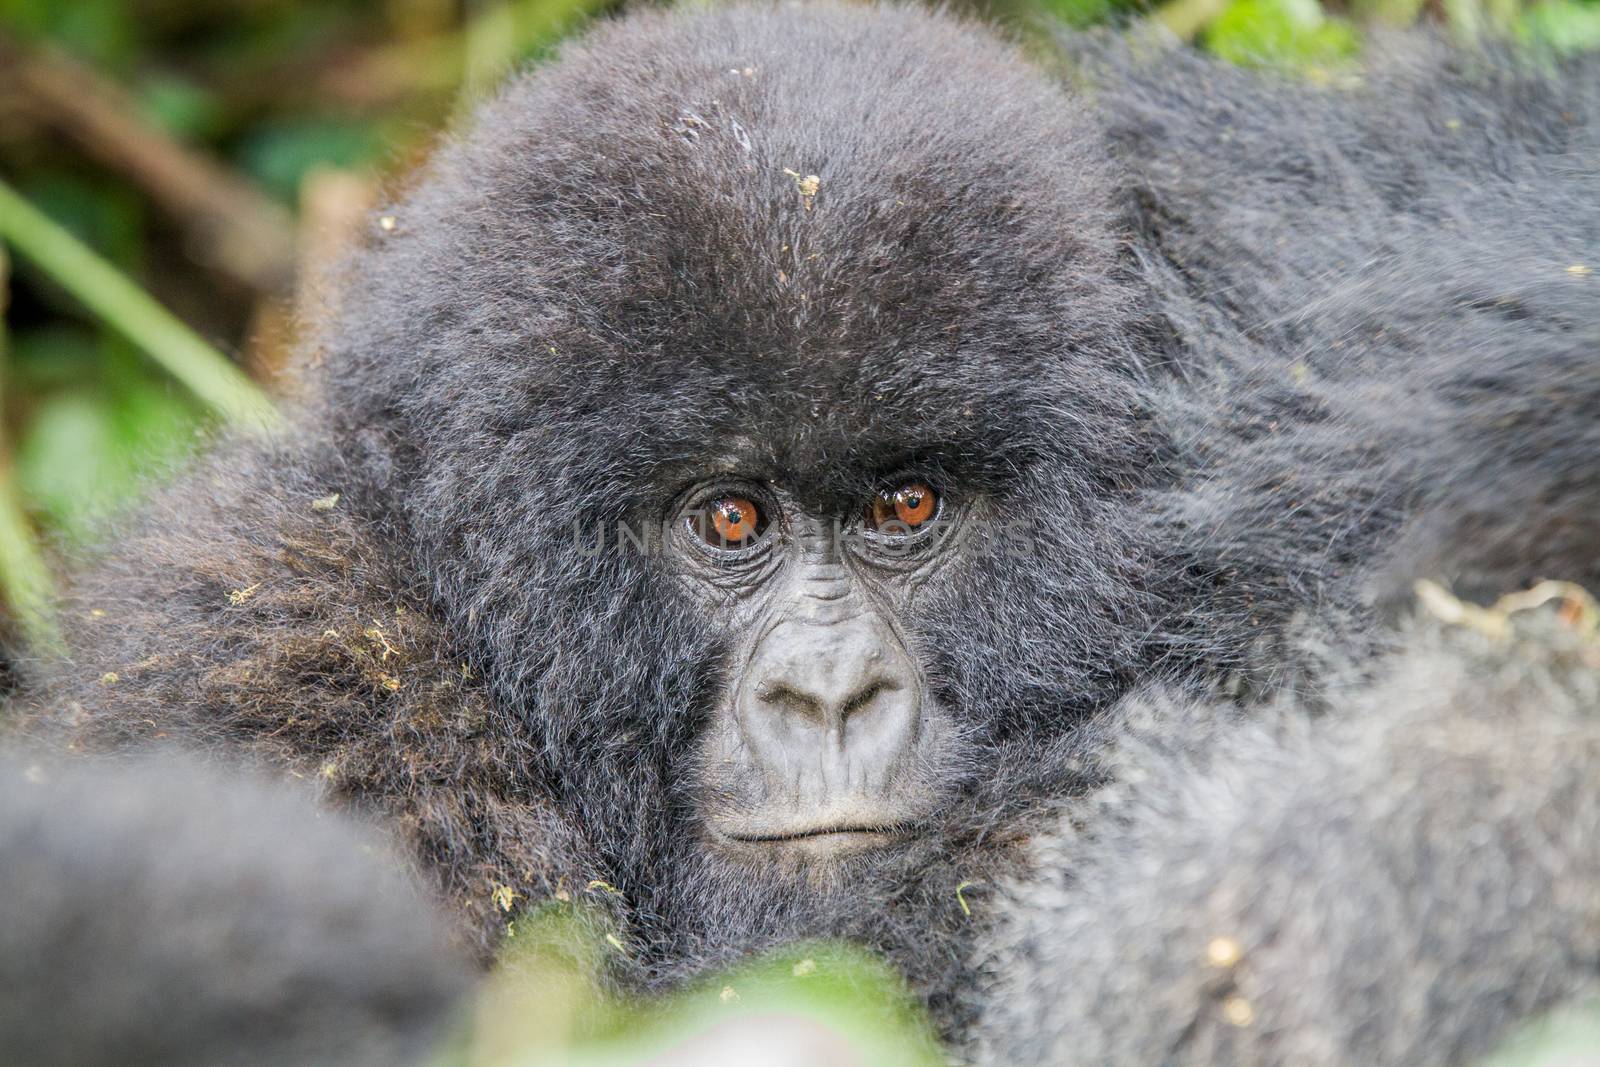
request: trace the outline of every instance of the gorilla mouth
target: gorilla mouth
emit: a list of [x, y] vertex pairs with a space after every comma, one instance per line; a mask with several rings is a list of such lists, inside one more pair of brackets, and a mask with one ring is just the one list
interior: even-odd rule
[[723, 837], [740, 848], [795, 852], [818, 859], [855, 853], [867, 853], [891, 846], [907, 827], [901, 822], [830, 822], [826, 824], [780, 830], [724, 830]]
[[769, 833], [730, 833], [729, 837], [736, 841], [745, 841], [751, 845], [769, 845], [783, 841], [804, 841], [822, 837], [892, 837], [902, 829], [899, 825], [823, 825], [804, 830], [779, 830]]

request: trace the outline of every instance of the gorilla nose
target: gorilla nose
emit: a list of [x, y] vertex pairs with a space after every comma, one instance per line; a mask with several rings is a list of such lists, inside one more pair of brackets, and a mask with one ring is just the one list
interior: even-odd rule
[[750, 665], [753, 712], [781, 733], [820, 731], [842, 744], [850, 734], [852, 746], [857, 736], [909, 742], [920, 710], [916, 674], [896, 635], [869, 611], [829, 624], [800, 620], [785, 622], [768, 634]]
[[896, 703], [895, 694], [904, 687], [892, 679], [874, 677], [859, 684], [848, 676], [853, 673], [840, 671], [824, 677], [792, 683], [777, 681], [758, 694], [758, 699], [772, 709], [787, 711], [815, 721], [826, 728], [841, 727], [846, 719], [858, 712]]
[[935, 756], [941, 734], [937, 716], [924, 717], [924, 686], [916, 665], [895, 629], [868, 607], [836, 600], [817, 606], [805, 604], [760, 636], [747, 661], [730, 703], [732, 730], [718, 732], [726, 745], [726, 757], [718, 763], [725, 791], [717, 827], [729, 840], [822, 855], [882, 846], [918, 817], [927, 802], [919, 753]]

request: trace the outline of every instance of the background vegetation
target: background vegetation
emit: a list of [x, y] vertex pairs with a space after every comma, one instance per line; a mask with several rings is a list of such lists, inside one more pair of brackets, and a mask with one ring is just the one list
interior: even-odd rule
[[[136, 496], [144, 476], [182, 458], [220, 422], [271, 422], [270, 393], [296, 342], [298, 312], [312, 303], [317, 269], [332, 259], [381, 186], [417, 163], [438, 128], [514, 65], [537, 60], [584, 21], [617, 8], [620, 0], [4, 0], [0, 0], [0, 636], [50, 642], [51, 556], [84, 540], [99, 516]], [[624, 1062], [692, 1033], [720, 1035], [689, 1062], [737, 1062], [742, 1030], [769, 1033], [774, 1006], [803, 1025], [789, 1047], [812, 1062], [833, 1061], [828, 1040], [845, 1041], [860, 1063], [937, 1063], [897, 983], [870, 960], [821, 946], [760, 964], [685, 993], [667, 1005], [618, 1005], [592, 992], [587, 974], [608, 944], [598, 935], [571, 936], [568, 918], [528, 917], [459, 1062], [479, 1064], [522, 1063], [575, 1054], [584, 1063]], [[1371, 25], [1438, 21], [1458, 35], [1507, 34], [1567, 49], [1600, 47], [1600, 0], [1160, 0], [968, 0], [989, 15], [1041, 40], [1050, 25], [1158, 18], [1179, 36], [1230, 61], [1278, 66], [1317, 79], [1355, 58]], [[1594, 1015], [1516, 1052], [1514, 1062], [1529, 1063], [1593, 1037]]]

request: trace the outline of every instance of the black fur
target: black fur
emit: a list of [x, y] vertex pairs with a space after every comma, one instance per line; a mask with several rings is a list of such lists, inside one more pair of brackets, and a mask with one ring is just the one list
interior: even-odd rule
[[1438, 1065], [1476, 1062], [1505, 1040], [1515, 1024], [1600, 991], [1600, 620], [1591, 606], [1577, 628], [1548, 618], [1514, 619], [1511, 637], [1425, 622], [1408, 635], [1406, 651], [1318, 711], [1288, 703], [1243, 717], [1234, 709], [1151, 694], [1127, 702], [1101, 772], [1115, 784], [1066, 812], [1060, 830], [1037, 845], [1044, 876], [1018, 886], [987, 949], [996, 982], [986, 990], [982, 1059], [999, 1064], [1187, 1065]]
[[[908, 972], [952, 1035], [971, 1023], [962, 945], [983, 922], [985, 890], [1027, 860], [1021, 844], [1055, 802], [1090, 787], [1103, 710], [1152, 680], [1257, 698], [1315, 673], [1295, 635], [1302, 622], [1357, 648], [1377, 644], [1373, 589], [1427, 560], [1428, 523], [1496, 509], [1486, 486], [1592, 478], [1600, 280], [1566, 268], [1600, 264], [1600, 70], [1404, 43], [1350, 89], [1280, 83], [1190, 57], [1075, 42], [1086, 90], [1068, 95], [983, 31], [913, 9], [820, 4], [640, 14], [606, 26], [491, 102], [372, 230], [309, 362], [310, 396], [279, 443], [230, 445], [116, 534], [65, 610], [78, 644], [69, 667], [40, 679], [36, 730], [65, 726], [83, 745], [122, 745], [161, 734], [237, 749], [321, 775], [340, 799], [386, 811], [491, 949], [503, 919], [495, 893], [587, 895], [614, 909], [627, 934], [617, 973], [649, 987], [795, 934], [842, 934], [886, 951]], [[579, 551], [618, 522], [660, 522], [681, 486], [720, 469], [779, 480], [807, 504], [844, 511], [907, 466], [935, 475], [942, 489], [1032, 530], [1031, 552], [977, 552], [940, 571], [905, 624], [968, 741], [926, 835], [906, 847], [846, 861], [830, 879], [768, 875], [707, 852], [691, 815], [691, 743], [717, 690], [726, 636], [685, 598], [659, 555]], [[1592, 512], [1581, 512], [1572, 537], [1521, 563], [1563, 578], [1593, 573]]]
[[371, 833], [287, 790], [169, 755], [132, 761], [60, 763], [15, 753], [0, 766], [0, 1058], [31, 1067], [326, 1065], [424, 1064], [441, 1041], [468, 976], [465, 961], [450, 951], [445, 925]]

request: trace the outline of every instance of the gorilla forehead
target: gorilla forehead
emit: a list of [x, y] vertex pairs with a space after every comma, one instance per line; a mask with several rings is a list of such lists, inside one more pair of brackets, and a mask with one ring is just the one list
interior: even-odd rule
[[[787, 32], [792, 16], [771, 8], [737, 8], [691, 20], [646, 19], [604, 31], [545, 73], [513, 86], [486, 112], [466, 154], [475, 195], [490, 201], [492, 216], [517, 220], [461, 250], [476, 266], [527, 273], [562, 299], [576, 327], [604, 342], [617, 331], [634, 350], [652, 345], [742, 358], [783, 353], [804, 364], [841, 356], [871, 360], [887, 335], [897, 346], [943, 347], [960, 335], [1014, 320], [1017, 300], [1051, 311], [1073, 294], [1075, 273], [1103, 274], [1100, 186], [1085, 180], [1087, 128], [1080, 113], [1007, 49], [906, 11], [884, 21], [847, 18], [826, 5], [804, 15], [806, 33]], [[990, 90], [980, 95], [950, 82], [943, 71], [956, 63], [980, 75]], [[922, 53], [910, 67], [883, 59], [911, 54], [900, 34], [910, 35]]]
[[[424, 433], [459, 442], [454, 420], [498, 421], [510, 432], [555, 413], [625, 416], [661, 457], [741, 441], [740, 430], [758, 427], [761, 447], [775, 465], [801, 467], [846, 459], [867, 440], [878, 458], [939, 447], [960, 454], [963, 440], [1046, 438], [1050, 419], [1087, 418], [1118, 385], [1116, 328], [1125, 312], [1093, 134], [1079, 111], [1007, 47], [909, 9], [865, 21], [824, 3], [804, 10], [753, 5], [679, 17], [646, 16], [603, 28], [542, 72], [511, 85], [431, 169], [361, 265], [362, 300], [336, 329], [335, 346], [372, 373], [342, 375], [351, 386], [411, 415]], [[953, 82], [943, 72], [956, 64], [979, 75]]]

